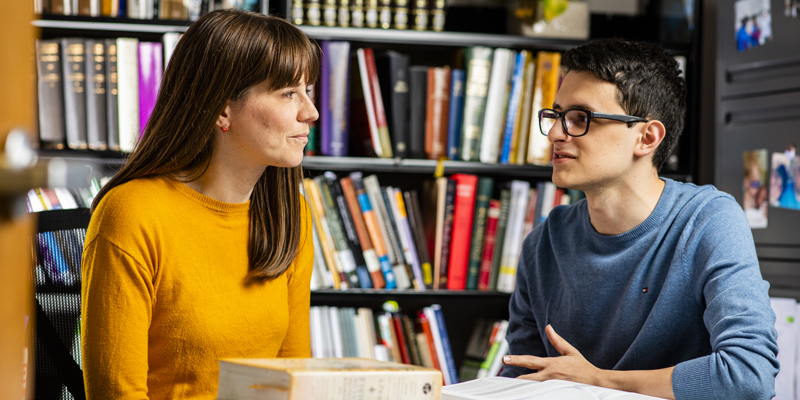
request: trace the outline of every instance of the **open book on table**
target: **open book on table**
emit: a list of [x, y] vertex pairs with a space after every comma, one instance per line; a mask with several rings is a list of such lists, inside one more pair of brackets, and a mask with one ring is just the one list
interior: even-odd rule
[[647, 400], [654, 400], [659, 398], [639, 394], [560, 380], [551, 380], [543, 382], [499, 377], [493, 377], [469, 381], [443, 387], [441, 400], [493, 400], [497, 399], [510, 400]]

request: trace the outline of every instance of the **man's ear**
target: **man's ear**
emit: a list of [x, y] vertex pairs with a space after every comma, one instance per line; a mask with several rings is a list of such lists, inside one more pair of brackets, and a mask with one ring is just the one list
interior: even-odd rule
[[216, 122], [216, 124], [221, 130], [224, 126], [227, 130], [231, 125], [231, 119], [232, 107], [231, 100], [227, 100], [226, 104], [221, 113], [220, 113]]
[[637, 143], [634, 152], [635, 155], [641, 157], [654, 153], [664, 138], [666, 133], [666, 130], [663, 124], [657, 120], [653, 120], [646, 123]]

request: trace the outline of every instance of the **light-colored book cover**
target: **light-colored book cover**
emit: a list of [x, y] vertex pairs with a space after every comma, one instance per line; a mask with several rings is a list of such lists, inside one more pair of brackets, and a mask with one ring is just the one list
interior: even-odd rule
[[494, 50], [491, 75], [486, 104], [480, 147], [480, 162], [497, 164], [500, 152], [500, 144], [505, 125], [505, 119], [509, 103], [509, 85], [515, 64], [516, 51], [500, 48]]
[[528, 142], [528, 138], [532, 121], [536, 117], [535, 112], [532, 108], [534, 83], [535, 79], [536, 60], [531, 53], [527, 53], [525, 69], [523, 80], [523, 92], [516, 126], [514, 128], [510, 153], [509, 158], [510, 164], [523, 165], [525, 162], [525, 155], [527, 151]]
[[508, 220], [502, 251], [502, 255], [497, 284], [497, 290], [503, 292], [509, 293], [513, 292], [515, 286], [517, 263], [519, 257], [521, 246], [524, 221], [524, 215], [527, 204], [527, 199], [530, 186], [529, 182], [516, 180], [512, 182], [511, 191], [511, 204], [509, 209]]
[[138, 38], [118, 38], [117, 42], [118, 104], [119, 142], [121, 151], [131, 153], [138, 142], [140, 129], [139, 122], [139, 103]]
[[550, 163], [551, 159], [551, 145], [547, 137], [541, 133], [538, 118], [539, 111], [544, 108], [551, 108], [559, 85], [561, 54], [553, 52], [539, 52], [537, 58], [536, 75], [532, 108], [533, 120], [530, 126], [528, 143], [527, 162], [531, 164], [545, 165]]
[[659, 399], [654, 397], [584, 384], [558, 380], [551, 380], [542, 382], [527, 380], [498, 377], [493, 377], [469, 381], [455, 385], [450, 385], [442, 389], [441, 400], [492, 400], [496, 399], [511, 400], [560, 400], [564, 399], [579, 400], [652, 400]]
[[441, 372], [433, 369], [410, 365], [357, 358], [325, 358], [319, 359], [305, 358], [243, 359], [219, 359], [220, 373], [218, 399], [231, 400], [296, 400], [315, 399], [340, 400], [435, 400], [440, 398], [442, 377]]

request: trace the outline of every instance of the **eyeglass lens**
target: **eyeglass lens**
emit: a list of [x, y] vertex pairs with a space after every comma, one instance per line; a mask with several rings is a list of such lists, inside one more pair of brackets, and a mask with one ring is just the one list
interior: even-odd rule
[[[565, 132], [571, 136], [581, 136], [587, 132], [589, 117], [586, 112], [579, 110], [570, 110], [563, 114], [562, 116], [567, 132]], [[541, 132], [545, 135], [548, 135], [550, 130], [556, 122], [558, 114], [550, 110], [541, 110], [539, 120]]]

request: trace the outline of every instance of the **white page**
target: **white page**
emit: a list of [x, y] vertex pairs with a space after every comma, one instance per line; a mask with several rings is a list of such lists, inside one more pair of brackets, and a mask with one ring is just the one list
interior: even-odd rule
[[565, 399], [574, 400], [644, 400], [657, 398], [649, 396], [577, 383], [558, 380], [551, 380], [543, 382], [497, 377], [480, 379], [443, 387], [441, 400], [491, 400], [495, 399], [512, 400], [561, 400]]
[[777, 342], [779, 348], [777, 358], [780, 364], [780, 370], [775, 379], [775, 400], [795, 400], [795, 358], [797, 354], [796, 350], [798, 331], [798, 324], [795, 320], [796, 318], [797, 304], [795, 299], [791, 298], [770, 298], [771, 306], [776, 315], [775, 327], [778, 335]]

